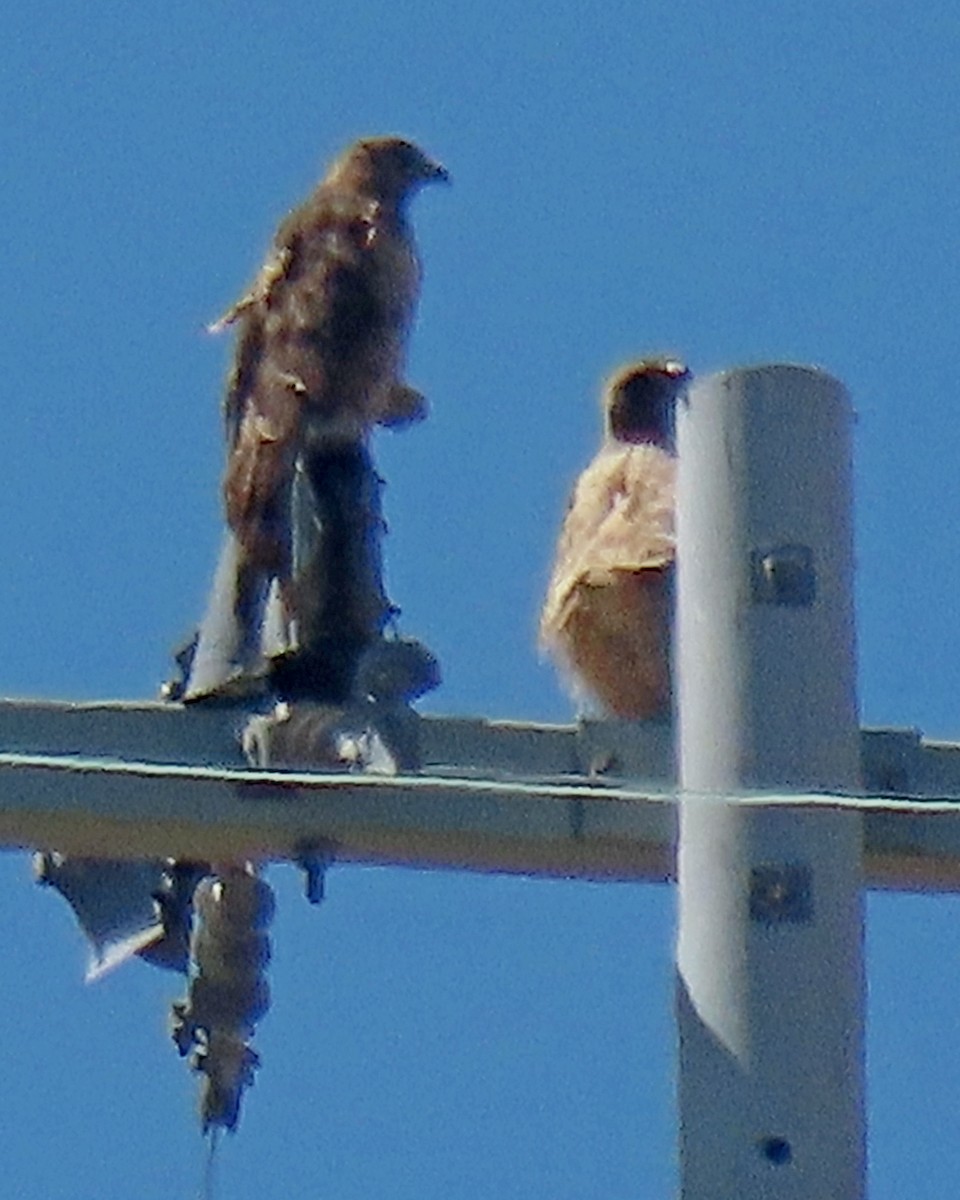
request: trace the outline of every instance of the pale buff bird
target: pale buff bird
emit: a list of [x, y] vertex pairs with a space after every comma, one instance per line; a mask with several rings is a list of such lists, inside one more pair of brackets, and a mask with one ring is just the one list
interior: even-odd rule
[[599, 704], [607, 714], [626, 719], [648, 719], [669, 711], [671, 692], [670, 668], [673, 597], [675, 475], [674, 416], [676, 404], [690, 377], [686, 366], [669, 358], [653, 358], [626, 365], [609, 378], [603, 393], [605, 436], [601, 449], [577, 481], [563, 525], [540, 622], [540, 643], [572, 681], [576, 693]]

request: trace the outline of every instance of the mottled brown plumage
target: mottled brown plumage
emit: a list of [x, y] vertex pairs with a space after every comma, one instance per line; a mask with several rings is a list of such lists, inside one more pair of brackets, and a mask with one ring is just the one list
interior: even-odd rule
[[673, 422], [675, 403], [689, 377], [685, 367], [671, 359], [647, 359], [620, 369], [604, 388], [605, 441], [576, 484], [558, 542], [556, 558], [541, 617], [540, 643], [572, 678], [577, 692], [598, 702], [608, 714], [636, 720], [658, 715], [669, 709], [673, 563], [675, 558], [674, 513], [675, 468]]
[[289, 494], [296, 458], [301, 450], [358, 443], [375, 424], [400, 425], [424, 416], [424, 398], [402, 382], [406, 344], [419, 293], [420, 265], [406, 215], [406, 203], [419, 185], [446, 178], [446, 172], [409, 141], [388, 137], [361, 139], [336, 161], [312, 196], [280, 224], [271, 253], [251, 288], [211, 329], [237, 324], [238, 340], [225, 403], [228, 445], [224, 492], [227, 521], [237, 537], [242, 557], [241, 570], [283, 577], [289, 568]]

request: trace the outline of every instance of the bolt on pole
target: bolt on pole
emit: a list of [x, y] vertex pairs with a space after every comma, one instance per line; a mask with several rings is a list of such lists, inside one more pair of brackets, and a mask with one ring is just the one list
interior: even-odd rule
[[[785, 802], [791, 791], [851, 792], [859, 787], [852, 531], [851, 406], [845, 388], [825, 373], [805, 367], [777, 365], [723, 372], [696, 382], [678, 416], [678, 594], [676, 667], [681, 799], [677, 973], [681, 1195], [686, 1200], [862, 1200], [865, 1188], [861, 818], [858, 814]], [[767, 803], [752, 790], [781, 797]]]

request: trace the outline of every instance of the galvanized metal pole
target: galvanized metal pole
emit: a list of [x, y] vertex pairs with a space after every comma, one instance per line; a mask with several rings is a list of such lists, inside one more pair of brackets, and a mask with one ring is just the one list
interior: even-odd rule
[[856, 790], [859, 780], [852, 576], [851, 407], [843, 386], [821, 371], [788, 365], [727, 371], [695, 383], [679, 419], [677, 683], [682, 804], [678, 863], [679, 895], [678, 991], [681, 1194], [686, 1200], [856, 1200], [865, 1194], [861, 853], [861, 818], [855, 813], [738, 801], [746, 791]]

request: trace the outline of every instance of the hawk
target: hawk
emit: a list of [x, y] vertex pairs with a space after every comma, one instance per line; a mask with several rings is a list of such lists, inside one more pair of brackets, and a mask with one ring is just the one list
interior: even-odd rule
[[299, 452], [357, 446], [375, 424], [401, 426], [425, 416], [425, 400], [402, 381], [406, 345], [419, 294], [421, 270], [406, 210], [411, 196], [425, 183], [447, 180], [447, 172], [415, 145], [398, 137], [369, 137], [355, 142], [337, 159], [312, 195], [281, 222], [265, 265], [246, 294], [210, 329], [215, 332], [236, 324], [238, 336], [225, 402], [228, 455], [223, 487], [227, 522], [239, 544], [238, 608], [253, 586], [251, 579], [286, 578], [290, 569], [290, 491]]
[[540, 621], [540, 644], [572, 678], [577, 692], [598, 702], [607, 714], [626, 719], [654, 718], [669, 709], [671, 693], [670, 658], [673, 606], [675, 470], [674, 417], [676, 403], [690, 377], [686, 366], [670, 358], [649, 358], [622, 367], [608, 380], [602, 395], [606, 435], [599, 452], [577, 481], [558, 541], [555, 561]]

